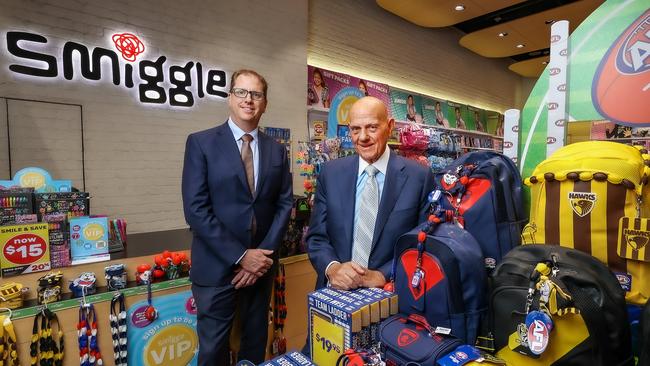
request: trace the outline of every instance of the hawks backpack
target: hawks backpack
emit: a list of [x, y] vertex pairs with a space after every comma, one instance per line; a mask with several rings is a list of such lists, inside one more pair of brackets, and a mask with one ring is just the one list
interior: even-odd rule
[[614, 142], [590, 141], [572, 144], [559, 149], [535, 168], [531, 177], [525, 178], [525, 184], [531, 187], [530, 223], [522, 231], [522, 240], [525, 244], [534, 243], [558, 244], [585, 252], [599, 259], [615, 273], [622, 287], [627, 291], [626, 301], [643, 306], [650, 295], [650, 237], [650, 227], [647, 219], [650, 212], [650, 200], [647, 184], [650, 171], [650, 156], [646, 150]]
[[485, 271], [476, 270], [484, 265], [480, 247], [472, 235], [454, 223], [445, 222], [438, 225], [431, 225], [431, 229], [422, 231], [417, 229], [403, 235], [398, 240], [395, 247], [395, 259], [393, 263], [394, 289], [399, 298], [399, 312], [404, 315], [417, 314], [422, 315], [432, 327], [450, 328], [450, 334], [469, 344], [474, 344], [481, 320], [486, 314], [486, 298], [487, 280]]
[[456, 216], [456, 220], [464, 226], [480, 244], [485, 260], [485, 267], [491, 270], [509, 250], [520, 244], [520, 234], [526, 220], [522, 202], [522, 185], [519, 171], [511, 159], [499, 153], [487, 151], [478, 151], [464, 154], [449, 165], [435, 177], [434, 189], [439, 190], [443, 193], [438, 199], [437, 203], [439, 208], [450, 211]]
[[[514, 249], [506, 255], [490, 276], [490, 286], [489, 321], [498, 357], [507, 361], [509, 365], [552, 366], [586, 365], [591, 366], [634, 366], [632, 353], [630, 327], [628, 323], [624, 292], [613, 274], [598, 259], [576, 250], [554, 245], [524, 245]], [[551, 327], [546, 326], [548, 321], [535, 317], [534, 311], [550, 313]], [[536, 350], [537, 358], [529, 356], [530, 350]], [[530, 313], [530, 324], [525, 320]]]

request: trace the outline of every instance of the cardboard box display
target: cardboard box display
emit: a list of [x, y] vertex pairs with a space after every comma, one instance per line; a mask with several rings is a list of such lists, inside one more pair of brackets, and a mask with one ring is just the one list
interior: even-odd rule
[[108, 217], [78, 217], [70, 219], [70, 243], [72, 264], [91, 263], [110, 259], [108, 241]]

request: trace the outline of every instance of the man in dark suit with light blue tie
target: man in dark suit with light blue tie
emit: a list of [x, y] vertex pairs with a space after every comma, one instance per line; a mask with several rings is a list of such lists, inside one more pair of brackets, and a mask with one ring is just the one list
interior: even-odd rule
[[267, 338], [268, 312], [277, 250], [285, 234], [292, 205], [292, 185], [286, 148], [257, 130], [259, 121], [266, 108], [268, 87], [264, 78], [253, 70], [239, 70], [232, 75], [229, 99], [230, 117], [227, 122], [217, 127], [191, 134], [187, 139], [183, 171], [182, 190], [185, 217], [193, 233], [191, 278], [193, 294], [197, 308], [197, 330], [199, 338], [198, 365], [228, 365], [228, 342], [235, 312], [239, 312], [242, 322], [240, 351], [237, 358], [259, 363], [264, 361]]
[[360, 287], [382, 287], [390, 276], [394, 245], [398, 237], [426, 220], [429, 206], [428, 195], [433, 185], [433, 175], [429, 169], [392, 152], [386, 145], [395, 122], [388, 117], [387, 108], [381, 100], [373, 97], [363, 97], [350, 108], [350, 132], [357, 154], [324, 164], [317, 181], [316, 192], [309, 230], [306, 238], [310, 260], [317, 273], [316, 289], [328, 285], [338, 289], [348, 290]]

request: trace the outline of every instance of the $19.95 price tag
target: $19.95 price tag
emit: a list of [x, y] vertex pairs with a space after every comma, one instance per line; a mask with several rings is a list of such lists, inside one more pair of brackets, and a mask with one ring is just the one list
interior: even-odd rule
[[1, 264], [3, 276], [14, 275], [39, 271], [50, 270], [50, 265], [47, 224], [27, 224], [2, 227], [0, 231], [0, 243], [2, 243], [2, 251]]

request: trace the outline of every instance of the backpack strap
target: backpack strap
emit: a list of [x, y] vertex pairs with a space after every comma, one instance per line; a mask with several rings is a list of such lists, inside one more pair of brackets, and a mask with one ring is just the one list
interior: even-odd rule
[[598, 306], [590, 294], [580, 287], [570, 281], [563, 281], [563, 282], [573, 297], [575, 305], [579, 309], [584, 320], [590, 335], [595, 340], [594, 351], [596, 355], [595, 359], [603, 360], [603, 365], [626, 365], [630, 364], [631, 360], [620, 360], [611, 358], [619, 353], [611, 349], [608, 335], [609, 334], [606, 320]]

